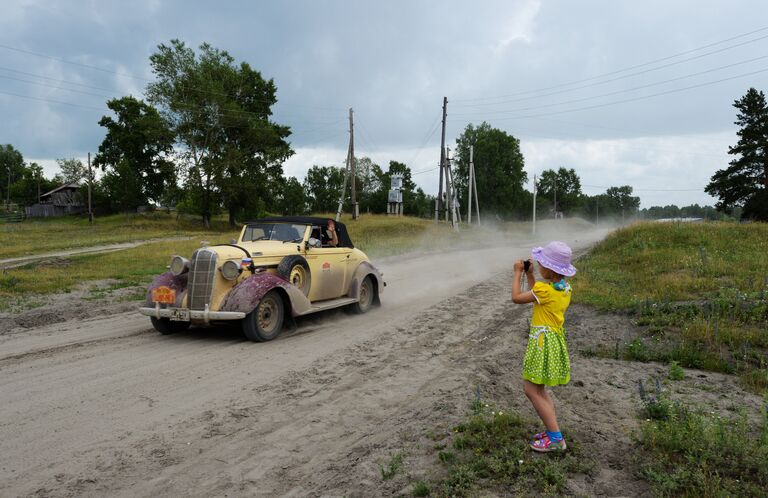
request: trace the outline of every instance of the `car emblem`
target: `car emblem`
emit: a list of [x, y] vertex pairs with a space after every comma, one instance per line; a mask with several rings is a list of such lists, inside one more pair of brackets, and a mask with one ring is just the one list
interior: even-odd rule
[[331, 265], [329, 262], [324, 262], [322, 266], [322, 270], [325, 271], [330, 271]]

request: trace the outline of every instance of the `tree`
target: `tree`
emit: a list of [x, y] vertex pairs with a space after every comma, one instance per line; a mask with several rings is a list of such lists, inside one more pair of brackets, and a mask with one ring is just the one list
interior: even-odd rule
[[458, 139], [454, 162], [455, 168], [455, 186], [458, 190], [459, 198], [462, 206], [466, 206], [468, 201], [469, 147], [474, 145], [474, 154], [473, 158], [479, 202], [481, 210], [493, 212], [505, 218], [524, 216], [522, 212], [525, 202], [523, 185], [527, 180], [527, 175], [523, 169], [524, 159], [519, 147], [519, 140], [503, 131], [492, 127], [484, 121], [479, 127], [469, 124]]
[[611, 187], [607, 189], [604, 197], [601, 197], [600, 209], [603, 209], [604, 203], [608, 213], [619, 215], [620, 214], [623, 220], [625, 216], [631, 216], [635, 215], [640, 205], [640, 197], [632, 197], [633, 189], [631, 186], [623, 186], [619, 187]]
[[[326, 213], [335, 212], [338, 206], [338, 202], [346, 172], [346, 169], [332, 166], [319, 166], [315, 165], [309, 169], [304, 181], [304, 186], [310, 211], [317, 213]], [[345, 205], [348, 206], [348, 197], [345, 196]]]
[[304, 188], [300, 182], [294, 177], [285, 178], [281, 178], [277, 208], [278, 212], [284, 215], [301, 215], [306, 213], [306, 196]]
[[185, 165], [188, 191], [185, 203], [200, 214], [208, 227], [212, 214], [223, 204], [229, 212], [230, 223], [234, 225], [237, 214], [258, 212], [275, 203], [276, 180], [282, 176], [282, 164], [293, 152], [285, 140], [290, 134], [290, 128], [270, 122], [271, 108], [276, 102], [276, 87], [273, 80], [265, 80], [245, 62], [236, 65], [232, 56], [205, 43], [200, 46], [198, 56], [180, 40], [172, 40], [169, 45], [161, 44], [149, 60], [158, 80], [147, 87], [148, 101], [158, 106], [175, 133], [177, 141], [181, 147], [179, 156]]
[[580, 180], [573, 167], [569, 170], [561, 166], [557, 171], [551, 170], [547, 170], [543, 171], [537, 186], [539, 196], [549, 199], [558, 212], [573, 214], [576, 209], [578, 209], [581, 203], [581, 187]]
[[66, 159], [62, 158], [56, 160], [57, 163], [61, 171], [58, 177], [62, 183], [71, 184], [79, 184], [89, 179], [89, 173], [87, 168], [80, 159], [72, 158]]
[[160, 202], [165, 190], [176, 183], [175, 166], [168, 158], [173, 150], [174, 135], [169, 126], [155, 108], [131, 96], [109, 100], [106, 105], [115, 113], [117, 119], [105, 116], [100, 119], [99, 125], [107, 129], [107, 133], [94, 160], [94, 165], [107, 172], [103, 180], [103, 184], [114, 207], [121, 210], [133, 210], [152, 201]]
[[24, 163], [22, 154], [10, 144], [0, 146], [0, 190], [3, 194], [2, 198], [2, 202], [6, 202], [10, 200], [10, 196], [11, 190], [10, 186], [21, 178], [24, 170]]
[[768, 109], [764, 93], [751, 87], [744, 96], [733, 104], [738, 110], [736, 123], [740, 128], [737, 133], [739, 139], [736, 145], [729, 148], [728, 153], [737, 157], [729, 163], [728, 168], [716, 172], [704, 191], [720, 199], [716, 205], [719, 210], [728, 212], [735, 207], [743, 207], [742, 217], [768, 221]]
[[55, 182], [44, 177], [42, 167], [36, 163], [33, 162], [23, 167], [20, 177], [11, 184], [10, 198], [19, 203], [25, 205], [31, 205], [38, 202], [41, 194], [53, 189], [56, 185]]

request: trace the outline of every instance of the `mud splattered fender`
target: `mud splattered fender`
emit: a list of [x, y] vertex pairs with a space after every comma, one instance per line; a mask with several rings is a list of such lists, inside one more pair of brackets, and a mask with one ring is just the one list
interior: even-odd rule
[[[165, 286], [170, 288], [176, 292], [174, 307], [181, 307], [181, 304], [185, 296], [188, 283], [188, 272], [178, 276], [175, 276], [169, 271], [156, 277], [148, 287], [145, 302], [145, 306], [154, 307], [155, 303], [151, 301], [152, 290], [158, 287]], [[160, 306], [164, 307], [167, 305], [162, 305]]]
[[257, 273], [236, 285], [226, 297], [221, 307], [221, 311], [233, 311], [249, 313], [254, 309], [265, 294], [275, 288], [280, 288], [288, 298], [291, 315], [296, 316], [297, 312], [308, 308], [309, 302], [297, 288], [280, 277], [269, 273]]
[[347, 295], [352, 298], [359, 299], [360, 285], [367, 275], [371, 275], [374, 279], [377, 287], [376, 300], [377, 305], [380, 294], [384, 291], [384, 283], [383, 274], [372, 264], [368, 261], [363, 261], [358, 266], [350, 283], [349, 291]]

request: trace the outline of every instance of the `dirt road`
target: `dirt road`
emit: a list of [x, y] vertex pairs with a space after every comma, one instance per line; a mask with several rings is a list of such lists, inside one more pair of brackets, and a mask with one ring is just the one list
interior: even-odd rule
[[[382, 308], [360, 317], [337, 312], [302, 320], [296, 329], [271, 342], [258, 344], [244, 341], [236, 329], [200, 329], [165, 337], [153, 331], [146, 318], [132, 312], [31, 328], [0, 336], [0, 496], [378, 496], [404, 491], [415, 476], [406, 473], [383, 483], [378, 468], [391, 452], [407, 449], [407, 466], [427, 470], [433, 463], [425, 450], [424, 431], [459, 421], [476, 386], [482, 386], [484, 396], [497, 397], [532, 415], [519, 390], [519, 367], [529, 309], [509, 305], [510, 266], [514, 256], [524, 256], [533, 242], [521, 240], [514, 246], [381, 261], [387, 285]], [[591, 372], [579, 386], [563, 393], [581, 401], [563, 414], [568, 424], [587, 419], [606, 426], [600, 437], [619, 437], [627, 446], [629, 422], [617, 422], [609, 402], [626, 411], [632, 410], [632, 388], [606, 398], [598, 387], [608, 375], [618, 386], [648, 375], [648, 366], [591, 366], [585, 361], [582, 373]], [[589, 494], [614, 491], [625, 485], [642, 495], [644, 489], [629, 472], [607, 466], [594, 482], [573, 482], [573, 490]], [[582, 250], [606, 232], [594, 232], [563, 239]], [[578, 308], [574, 314], [574, 327], [595, 328]], [[604, 325], [592, 335], [615, 334], [614, 327]]]

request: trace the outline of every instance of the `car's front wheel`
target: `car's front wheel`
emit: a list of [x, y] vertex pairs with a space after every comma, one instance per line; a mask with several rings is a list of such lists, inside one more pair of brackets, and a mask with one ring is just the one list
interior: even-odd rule
[[248, 314], [242, 321], [242, 329], [245, 337], [252, 341], [261, 342], [272, 340], [278, 336], [283, 327], [285, 307], [281, 296], [276, 290], [272, 290], [266, 293], [254, 310]]
[[190, 322], [184, 321], [172, 321], [168, 318], [162, 318], [150, 317], [153, 327], [162, 334], [166, 335], [186, 331], [190, 326]]

